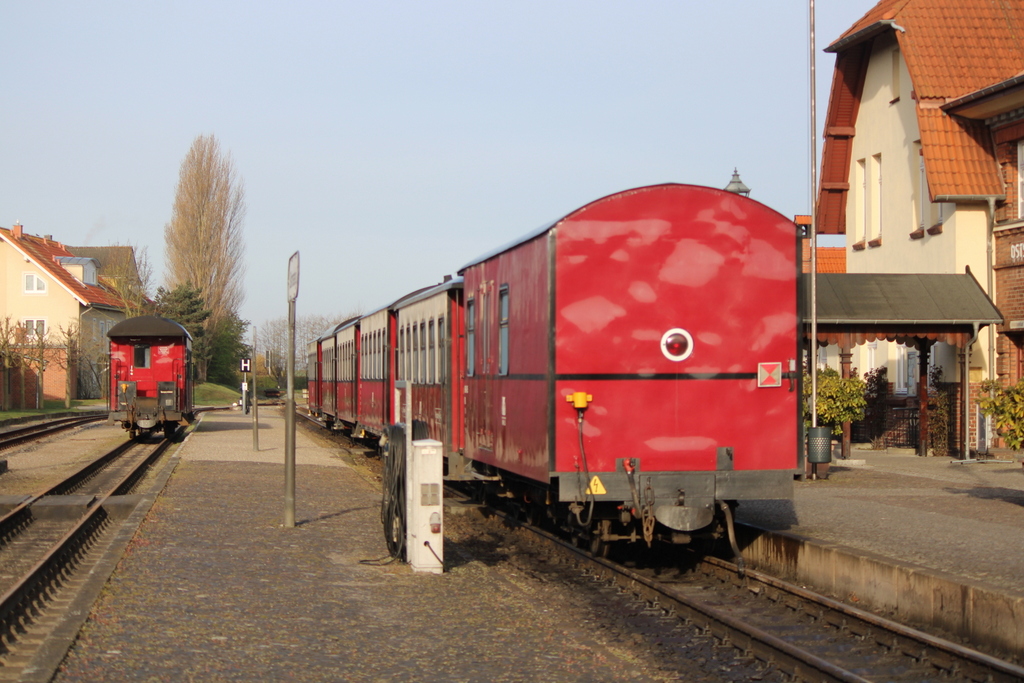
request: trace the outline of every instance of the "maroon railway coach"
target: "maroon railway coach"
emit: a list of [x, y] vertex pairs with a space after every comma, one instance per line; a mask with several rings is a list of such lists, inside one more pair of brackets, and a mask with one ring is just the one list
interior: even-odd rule
[[500, 475], [507, 491], [526, 500], [544, 499], [589, 533], [594, 544], [638, 536], [686, 542], [694, 532], [731, 521], [731, 506], [743, 499], [790, 498], [797, 466], [801, 393], [795, 370], [800, 356], [797, 305], [798, 236], [794, 222], [753, 200], [715, 188], [668, 184], [623, 191], [593, 202], [513, 243], [463, 267], [466, 350], [465, 456], [477, 471]]
[[[552, 517], [602, 552], [611, 541], [660, 540], [679, 543], [731, 530], [733, 509], [740, 500], [789, 498], [798, 468], [802, 384], [796, 370], [801, 354], [797, 302], [799, 239], [795, 223], [754, 200], [713, 188], [667, 184], [634, 189], [602, 198], [462, 267], [459, 278], [410, 294], [321, 338], [322, 369], [318, 376], [325, 424], [351, 429], [356, 436], [381, 435], [389, 424], [403, 420], [394, 401], [395, 378], [411, 382], [414, 419], [427, 423], [428, 435], [445, 443], [448, 460], [447, 478], [483, 482], [487, 491], [516, 500], [533, 513]], [[329, 369], [331, 362], [345, 364], [348, 370]]]
[[127, 319], [113, 326], [106, 335], [110, 338], [110, 403], [109, 424], [118, 423], [133, 436], [162, 429], [168, 437], [181, 425], [189, 424], [194, 418], [193, 401], [192, 339], [187, 330], [175, 321], [156, 316], [141, 316]]
[[[428, 437], [440, 441], [451, 459], [461, 452], [463, 444], [462, 413], [464, 405], [462, 351], [462, 278], [451, 278], [442, 283], [402, 299], [393, 306], [394, 322], [397, 332], [396, 377], [409, 383], [411, 390], [412, 419], [423, 423]], [[405, 421], [405, 398], [399, 406], [395, 406], [392, 421]]]

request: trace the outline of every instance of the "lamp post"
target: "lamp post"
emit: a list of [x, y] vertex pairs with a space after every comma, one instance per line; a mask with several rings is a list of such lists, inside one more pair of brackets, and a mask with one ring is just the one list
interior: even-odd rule
[[743, 183], [739, 176], [738, 169], [734, 168], [734, 172], [731, 180], [728, 185], [724, 188], [727, 191], [735, 193], [745, 197], [749, 197], [751, 189]]

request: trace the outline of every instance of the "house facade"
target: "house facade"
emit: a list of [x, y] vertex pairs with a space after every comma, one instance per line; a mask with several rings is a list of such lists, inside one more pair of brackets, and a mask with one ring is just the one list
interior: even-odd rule
[[[1013, 300], [1024, 293], [1024, 230], [1018, 188], [1022, 175], [1019, 148], [1024, 132], [1019, 110], [1024, 100], [1012, 103], [1005, 96], [1024, 67], [1024, 3], [994, 3], [983, 0], [882, 0], [825, 50], [837, 56], [825, 125], [820, 188], [816, 210], [819, 233], [845, 234], [848, 273], [970, 273], [1008, 318], [1004, 326], [981, 329], [965, 360], [972, 395], [984, 379], [1024, 377], [1024, 300], [1013, 310]], [[857, 346], [852, 363], [863, 373], [886, 366], [894, 398], [912, 404], [920, 391], [919, 345], [876, 339]], [[963, 386], [957, 349], [947, 343], [928, 345], [928, 362], [938, 382]], [[986, 448], [990, 434], [975, 409], [963, 412], [970, 424], [970, 448]], [[1003, 107], [982, 112], [977, 104], [1002, 84]]]
[[[72, 398], [100, 397], [107, 352], [106, 331], [125, 318], [118, 297], [100, 282], [98, 259], [78, 256], [50, 236], [28, 235], [18, 223], [9, 229], [0, 228], [0, 345], [4, 361], [3, 382], [0, 386], [5, 405], [24, 403], [32, 408], [41, 400], [64, 399], [70, 389]], [[35, 389], [38, 383], [42, 383], [42, 398]]]

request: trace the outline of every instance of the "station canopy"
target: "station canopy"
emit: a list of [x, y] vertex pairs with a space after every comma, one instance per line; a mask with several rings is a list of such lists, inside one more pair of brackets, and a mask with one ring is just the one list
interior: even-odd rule
[[[961, 274], [912, 274], [818, 273], [817, 278], [817, 338], [819, 342], [847, 347], [882, 339], [916, 346], [919, 339], [945, 342], [963, 348], [971, 342], [979, 327], [1003, 323], [1003, 317], [971, 273]], [[810, 324], [810, 274], [803, 274], [804, 322]]]

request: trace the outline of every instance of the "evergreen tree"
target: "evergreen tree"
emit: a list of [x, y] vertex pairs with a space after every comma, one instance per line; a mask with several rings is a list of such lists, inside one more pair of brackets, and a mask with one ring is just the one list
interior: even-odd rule
[[180, 323], [192, 337], [192, 347], [195, 366], [199, 374], [198, 381], [206, 381], [206, 370], [210, 357], [210, 341], [206, 336], [204, 324], [211, 314], [205, 303], [201, 291], [187, 283], [182, 283], [170, 291], [160, 286], [154, 304], [155, 314]]
[[242, 341], [245, 337], [246, 329], [249, 323], [239, 318], [233, 311], [227, 317], [209, 341], [210, 357], [208, 376], [208, 381], [231, 386], [237, 385], [239, 379], [239, 359], [250, 356], [250, 347]]

